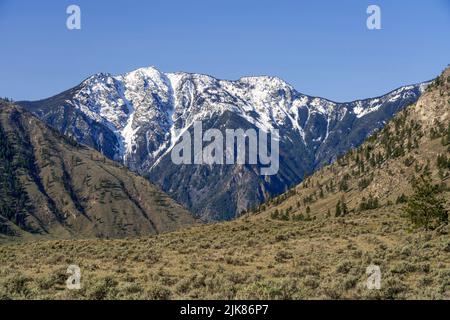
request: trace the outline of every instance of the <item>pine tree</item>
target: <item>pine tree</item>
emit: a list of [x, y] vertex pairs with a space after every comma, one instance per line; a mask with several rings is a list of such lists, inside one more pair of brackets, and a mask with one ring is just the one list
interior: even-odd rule
[[443, 138], [443, 143], [441, 143], [445, 146], [450, 144], [450, 123], [449, 123], [447, 131], [446, 137]]
[[445, 155], [439, 154], [437, 158], [437, 167], [441, 169], [443, 169], [450, 168], [449, 163], [450, 165], [450, 159], [448, 159]]
[[279, 212], [277, 208], [275, 211], [271, 213], [271, 218], [277, 220], [275, 219], [279, 219]]
[[347, 180], [344, 176], [344, 179], [342, 179], [339, 185], [339, 191], [344, 191], [344, 192], [348, 191], [349, 187], [347, 181]]
[[408, 199], [403, 193], [397, 198], [396, 203], [397, 204], [399, 204], [406, 203]]
[[447, 131], [447, 140], [449, 144], [450, 142], [450, 123], [449, 123]]
[[348, 208], [344, 198], [342, 198], [341, 201], [341, 205], [342, 215], [344, 216], [348, 214], [349, 212], [348, 213]]
[[342, 213], [341, 206], [341, 202], [339, 199], [336, 205], [335, 213], [335, 217], [340, 217]]
[[430, 175], [422, 175], [419, 179], [415, 179], [412, 186], [414, 192], [408, 199], [406, 205], [403, 209], [403, 212], [409, 217], [413, 224], [419, 227], [423, 227], [428, 230], [433, 229], [444, 223], [448, 223], [448, 213], [445, 208], [446, 200], [441, 196], [442, 190], [438, 185], [433, 185], [429, 176]]

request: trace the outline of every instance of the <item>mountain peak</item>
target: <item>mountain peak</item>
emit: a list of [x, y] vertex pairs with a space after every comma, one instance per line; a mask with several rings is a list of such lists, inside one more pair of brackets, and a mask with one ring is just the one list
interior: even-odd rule
[[[144, 67], [122, 75], [98, 74], [81, 86], [67, 92], [65, 96], [34, 103], [34, 112], [62, 132], [74, 136], [78, 141], [94, 147], [112, 159], [119, 160], [138, 173], [147, 175], [177, 199], [185, 204], [196, 213], [208, 219], [223, 219], [262, 200], [268, 195], [273, 195], [300, 181], [304, 175], [333, 160], [336, 156], [358, 145], [399, 111], [417, 100], [422, 93], [418, 86], [407, 86], [378, 98], [345, 103], [336, 103], [322, 98], [303, 95], [279, 77], [264, 76], [244, 77], [236, 81], [220, 80], [207, 75], [191, 73], [164, 73], [153, 67]], [[179, 140], [178, 132], [190, 131], [195, 121], [202, 121], [205, 129], [229, 129], [250, 128], [267, 132], [273, 129], [279, 130], [281, 149], [283, 156], [280, 175], [268, 181], [264, 181], [246, 168], [241, 174], [246, 174], [245, 185], [234, 179], [234, 167], [207, 173], [205, 168], [176, 167], [170, 160], [170, 152]], [[222, 175], [221, 180], [232, 185], [235, 191], [231, 196], [225, 195], [219, 185], [214, 185], [213, 176]], [[209, 187], [207, 191], [195, 186], [188, 187], [176, 178], [188, 181], [193, 177], [202, 178]], [[222, 198], [226, 198], [229, 206], [220, 205]], [[45, 107], [49, 100], [52, 108]]]
[[258, 84], [269, 85], [273, 87], [283, 87], [283, 88], [287, 87], [291, 90], [295, 89], [285, 81], [282, 79], [276, 76], [271, 76], [263, 75], [261, 76], [248, 76], [242, 77], [237, 81], [240, 82], [250, 84]]
[[113, 77], [113, 75], [109, 73], [105, 72], [98, 72], [100, 73], [96, 73], [87, 78], [84, 82], [89, 81], [96, 81], [101, 80], [99, 81], [104, 81], [112, 77]]
[[150, 66], [146, 67], [142, 67], [134, 70], [130, 72], [124, 74], [125, 77], [139, 75], [137, 74], [152, 78], [156, 77], [160, 77], [163, 73], [153, 66]]

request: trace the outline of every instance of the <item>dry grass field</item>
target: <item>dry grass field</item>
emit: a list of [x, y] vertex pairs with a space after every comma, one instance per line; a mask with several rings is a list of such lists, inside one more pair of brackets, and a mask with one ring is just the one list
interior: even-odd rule
[[[450, 242], [448, 227], [433, 231], [415, 231], [407, 221], [398, 214], [396, 206], [388, 209], [352, 215], [344, 218], [318, 218], [312, 221], [276, 221], [263, 216], [251, 216], [232, 222], [194, 228], [167, 234], [140, 239], [108, 240], [80, 240], [37, 242], [5, 245], [0, 248], [0, 298], [5, 299], [348, 299], [450, 299]], [[82, 290], [66, 290], [67, 266], [76, 263], [81, 269]], [[379, 265], [382, 275], [381, 290], [367, 290], [366, 268], [371, 264]]]

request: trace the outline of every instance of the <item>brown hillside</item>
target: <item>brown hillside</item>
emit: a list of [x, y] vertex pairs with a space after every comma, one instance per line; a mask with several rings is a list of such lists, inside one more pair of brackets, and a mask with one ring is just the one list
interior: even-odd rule
[[132, 173], [125, 168], [107, 159], [99, 153], [62, 136], [19, 107], [2, 101], [0, 105], [0, 186], [0, 237], [6, 238], [15, 237], [29, 238], [34, 237], [78, 238], [85, 237], [119, 237], [145, 235], [175, 230], [183, 226], [192, 225], [195, 221], [187, 211], [146, 180]]
[[[273, 217], [281, 219], [304, 219], [322, 216], [335, 216], [338, 200], [344, 201], [350, 214], [361, 214], [366, 211], [379, 208], [391, 208], [392, 211], [399, 212], [398, 208], [411, 192], [411, 181], [426, 172], [430, 174], [434, 182], [441, 185], [448, 200], [450, 180], [450, 109], [450, 69], [447, 69], [436, 81], [432, 83], [417, 103], [401, 112], [380, 131], [374, 134], [360, 147], [351, 151], [332, 164], [325, 167], [306, 179], [302, 184], [264, 205], [255, 211], [265, 211]], [[439, 165], [438, 158], [444, 159]]]

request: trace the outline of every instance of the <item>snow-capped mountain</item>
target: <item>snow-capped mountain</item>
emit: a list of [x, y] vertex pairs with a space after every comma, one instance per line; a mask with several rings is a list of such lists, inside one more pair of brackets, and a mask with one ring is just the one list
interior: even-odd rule
[[[427, 83], [403, 87], [381, 97], [345, 103], [337, 103], [326, 99], [304, 95], [282, 80], [275, 77], [247, 77], [234, 81], [221, 80], [205, 75], [186, 73], [163, 73], [152, 67], [139, 69], [123, 75], [97, 74], [85, 80], [78, 86], [57, 96], [41, 101], [20, 103], [59, 131], [95, 148], [111, 158], [124, 163], [132, 169], [158, 183], [166, 191], [198, 215], [207, 220], [230, 219], [242, 210], [258, 203], [301, 181], [304, 176], [348, 150], [361, 144], [366, 137], [379, 128], [399, 110], [416, 101], [424, 90]], [[197, 165], [176, 165], [171, 162], [170, 151], [180, 138], [180, 133], [192, 129], [194, 121], [202, 121], [204, 130], [214, 128], [221, 130], [255, 128], [266, 131], [277, 128], [280, 133], [280, 172], [274, 176], [260, 176], [256, 166], [220, 165], [207, 166]]]

